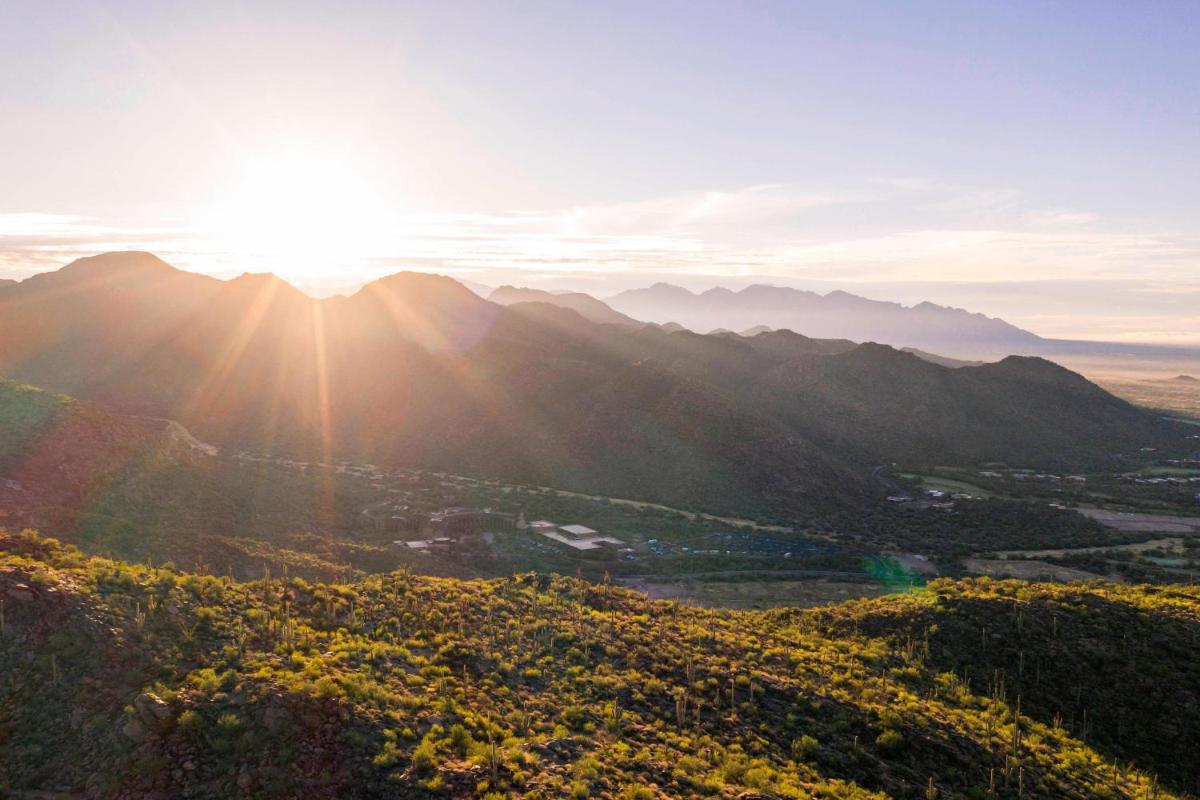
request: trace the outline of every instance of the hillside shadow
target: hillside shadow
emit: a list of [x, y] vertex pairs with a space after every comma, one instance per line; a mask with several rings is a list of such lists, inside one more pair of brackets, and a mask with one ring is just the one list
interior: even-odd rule
[[[1200, 641], [1200, 621], [1171, 610], [1173, 588], [1147, 587], [1162, 599], [1162, 609], [1152, 613], [1089, 589], [1073, 592], [1053, 602], [1043, 595], [1026, 604], [996, 596], [943, 598], [941, 609], [920, 621], [908, 632], [919, 640], [928, 629], [930, 666], [963, 676], [976, 694], [999, 696], [1020, 707], [1022, 713], [1045, 724], [1060, 727], [1113, 760], [1134, 764], [1174, 789], [1193, 792], [1200, 788], [1200, 661], [1194, 657]], [[1195, 604], [1193, 593], [1178, 597]]]

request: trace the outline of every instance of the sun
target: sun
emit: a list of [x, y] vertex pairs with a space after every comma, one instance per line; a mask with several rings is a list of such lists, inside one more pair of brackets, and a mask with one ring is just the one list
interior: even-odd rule
[[297, 147], [278, 147], [244, 159], [240, 169], [217, 194], [207, 216], [208, 227], [224, 249], [250, 263], [285, 276], [304, 280], [329, 278], [348, 265], [367, 257], [389, 222], [380, 191], [364, 166], [341, 154]]

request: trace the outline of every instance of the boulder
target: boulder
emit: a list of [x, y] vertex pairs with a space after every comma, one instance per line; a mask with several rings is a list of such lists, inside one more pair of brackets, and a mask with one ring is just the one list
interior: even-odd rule
[[122, 732], [127, 738], [136, 743], [141, 743], [150, 737], [150, 730], [136, 717], [130, 717], [122, 728]]
[[152, 693], [144, 692], [137, 696], [133, 702], [133, 706], [139, 718], [143, 724], [151, 728], [157, 727], [174, 717], [169, 705]]

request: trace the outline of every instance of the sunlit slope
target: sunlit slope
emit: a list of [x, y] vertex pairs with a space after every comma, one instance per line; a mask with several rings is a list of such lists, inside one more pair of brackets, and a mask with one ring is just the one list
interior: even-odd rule
[[369, 284], [352, 296], [316, 301], [270, 275], [247, 275], [225, 282], [176, 270], [147, 254], [107, 254], [22, 283], [0, 294], [0, 371], [13, 378], [73, 394], [117, 411], [177, 419], [203, 439], [231, 448], [283, 452], [319, 462], [340, 458], [446, 469], [727, 512], [845, 507], [881, 492], [869, 476], [873, 465], [897, 458], [953, 464], [1002, 459], [1024, 466], [1067, 468], [1109, 462], [1114, 454], [1177, 446], [1184, 438], [1171, 425], [1108, 395], [1075, 375], [1038, 359], [1014, 359], [994, 365], [949, 369], [882, 346], [813, 339], [783, 331], [747, 338], [596, 325], [565, 308], [525, 303], [506, 308], [487, 302], [450, 278], [404, 272]]
[[[343, 586], [275, 578], [246, 583], [85, 558], [42, 539], [0, 536], [0, 590], [6, 601], [0, 646], [0, 790], [218, 796], [345, 798], [372, 797], [913, 797], [1166, 798], [1179, 796], [1143, 772], [1152, 765], [1128, 728], [1110, 734], [1130, 748], [1119, 760], [1089, 747], [1087, 731], [1077, 735], [1018, 702], [1011, 680], [995, 692], [974, 688], [941, 662], [936, 622], [997, 594], [1067, 617], [1098, 590], [1072, 589], [1079, 597], [1020, 584], [939, 583], [930, 595], [822, 613], [711, 612], [656, 602], [634, 593], [570, 579], [526, 575], [481, 583], [390, 574]], [[1086, 622], [1087, 638], [1065, 637], [1059, 657], [1079, 665], [1079, 703], [1094, 710], [1092, 660], [1125, 652], [1127, 631], [1122, 614]], [[1137, 588], [1109, 601], [1168, 625], [1194, 626], [1198, 605], [1191, 592], [1164, 599]], [[1157, 650], [1158, 668], [1190, 675], [1177, 650]], [[892, 605], [901, 611], [894, 624], [867, 625]], [[1179, 725], [1196, 724], [1194, 707], [1174, 708]], [[912, 615], [928, 617], [910, 631]]]
[[351, 545], [312, 533], [333, 528], [352, 529], [361, 499], [351, 487], [333, 485], [333, 469], [310, 473], [269, 472], [215, 454], [213, 448], [167, 420], [116, 415], [79, 400], [0, 379], [0, 528], [38, 527], [92, 552], [122, 558], [193, 565], [200, 564], [250, 575], [261, 573], [264, 563], [293, 562], [296, 567], [331, 575], [349, 563], [360, 569], [375, 570], [393, 568], [395, 560], [380, 561], [381, 548], [358, 543]]
[[144, 471], [157, 465], [190, 463], [202, 457], [183, 433], [165, 421], [109, 414], [83, 402], [0, 378], [0, 524], [11, 526], [34, 524], [56, 530], [73, 527], [115, 480], [134, 464]]

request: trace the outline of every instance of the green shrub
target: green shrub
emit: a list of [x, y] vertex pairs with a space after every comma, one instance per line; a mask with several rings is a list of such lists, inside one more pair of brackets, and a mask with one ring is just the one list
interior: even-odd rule
[[892, 753], [900, 751], [906, 746], [906, 742], [902, 734], [898, 731], [894, 729], [888, 729], [879, 734], [875, 741], [880, 750], [886, 753]]

